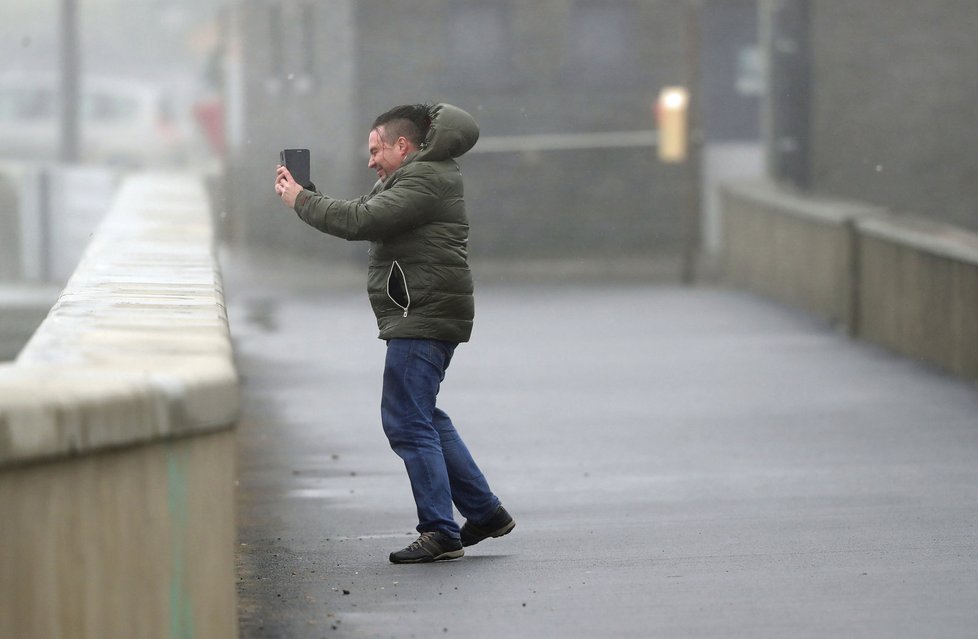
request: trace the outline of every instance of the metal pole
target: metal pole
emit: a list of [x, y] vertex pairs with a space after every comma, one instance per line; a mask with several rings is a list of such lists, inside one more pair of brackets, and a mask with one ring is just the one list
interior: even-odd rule
[[80, 52], [78, 32], [78, 0], [61, 0], [60, 41], [60, 69], [59, 160], [65, 163], [76, 163], [79, 159], [80, 136], [79, 123], [80, 81]]
[[685, 6], [686, 38], [686, 85], [688, 89], [689, 100], [687, 117], [688, 137], [687, 175], [688, 187], [688, 206], [685, 218], [685, 234], [682, 269], [682, 282], [687, 285], [694, 284], [701, 237], [701, 171], [703, 136], [701, 128], [700, 105], [701, 84], [700, 79], [700, 48], [701, 44], [700, 27], [701, 0], [689, 0]]

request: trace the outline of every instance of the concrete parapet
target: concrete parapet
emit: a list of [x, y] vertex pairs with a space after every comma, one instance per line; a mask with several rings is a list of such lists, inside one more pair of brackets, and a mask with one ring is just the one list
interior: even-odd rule
[[228, 471], [235, 449], [232, 430], [205, 436], [162, 441], [147, 445], [62, 459], [57, 462], [18, 467], [0, 472], [0, 504], [4, 519], [4, 540], [0, 550], [0, 636], [29, 638], [80, 637], [90, 638], [125, 637], [234, 637], [236, 627], [232, 543], [234, 538], [233, 485]]
[[848, 325], [855, 310], [855, 292], [852, 274], [855, 264], [852, 225], [854, 220], [882, 215], [881, 209], [841, 201], [811, 199], [765, 181], [752, 181], [741, 183], [725, 183], [720, 189], [723, 234], [722, 265], [725, 279], [730, 283], [815, 313], [831, 321]]
[[880, 208], [844, 201], [822, 199], [788, 190], [766, 181], [723, 184], [720, 195], [723, 221], [723, 269], [726, 282], [812, 312], [845, 326], [851, 334], [937, 365], [959, 375], [978, 379], [978, 234], [918, 218], [894, 215]]
[[978, 379], [978, 234], [942, 224], [917, 218], [893, 217], [888, 219], [864, 221], [859, 224], [860, 248], [859, 272], [860, 310], [857, 331], [860, 336], [903, 353], [938, 365], [958, 375]]
[[234, 425], [238, 412], [238, 389], [205, 187], [191, 176], [146, 174], [128, 178], [56, 304], [13, 364], [0, 365], [0, 512], [4, 518], [5, 541], [0, 546], [0, 637], [235, 637], [233, 546]]

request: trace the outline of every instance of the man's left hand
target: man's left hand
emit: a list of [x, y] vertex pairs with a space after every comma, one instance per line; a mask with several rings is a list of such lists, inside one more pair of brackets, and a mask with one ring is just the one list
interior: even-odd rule
[[289, 208], [294, 208], [295, 202], [298, 195], [303, 189], [295, 180], [286, 167], [282, 165], [278, 165], [276, 175], [275, 189], [276, 193]]

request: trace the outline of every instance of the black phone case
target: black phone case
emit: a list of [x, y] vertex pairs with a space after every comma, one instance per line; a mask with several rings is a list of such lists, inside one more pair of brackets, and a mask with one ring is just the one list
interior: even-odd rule
[[310, 157], [308, 149], [288, 149], [281, 151], [280, 156], [281, 164], [285, 166], [299, 185], [305, 187], [311, 184], [310, 167]]

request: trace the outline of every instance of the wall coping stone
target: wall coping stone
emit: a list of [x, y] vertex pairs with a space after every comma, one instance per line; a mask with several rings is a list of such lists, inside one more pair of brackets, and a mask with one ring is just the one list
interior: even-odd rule
[[842, 224], [858, 219], [885, 217], [888, 213], [884, 208], [854, 201], [826, 197], [790, 188], [771, 180], [762, 178], [754, 180], [739, 180], [722, 183], [719, 188], [724, 192], [744, 198], [748, 198], [770, 206], [786, 214], [830, 224]]
[[900, 215], [884, 219], [859, 221], [859, 231], [866, 236], [887, 240], [934, 255], [978, 266], [978, 233], [945, 223], [910, 215]]
[[54, 307], [13, 364], [0, 365], [0, 467], [232, 427], [239, 411], [238, 386], [207, 195], [201, 180], [186, 174], [141, 173], [127, 178]]
[[856, 224], [860, 232], [867, 236], [890, 240], [928, 253], [971, 264], [978, 264], [978, 233], [946, 223], [908, 214], [896, 214], [882, 207], [859, 202], [825, 197], [820, 195], [796, 190], [764, 178], [755, 180], [741, 180], [726, 182], [720, 185], [722, 191], [771, 206], [786, 214], [829, 223], [843, 224], [850, 221]]

